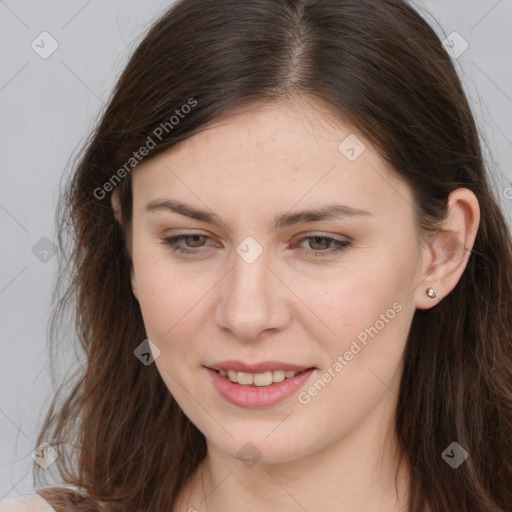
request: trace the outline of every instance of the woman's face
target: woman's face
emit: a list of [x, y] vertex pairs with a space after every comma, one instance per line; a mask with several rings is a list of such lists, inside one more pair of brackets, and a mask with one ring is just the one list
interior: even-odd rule
[[[160, 351], [155, 363], [165, 384], [190, 420], [203, 432], [211, 448], [238, 458], [263, 463], [291, 461], [319, 451], [347, 438], [357, 429], [382, 430], [395, 407], [405, 343], [420, 291], [425, 257], [414, 222], [412, 192], [406, 184], [392, 175], [373, 147], [348, 125], [330, 125], [315, 106], [294, 102], [247, 112], [215, 125], [142, 164], [133, 174], [132, 283], [140, 305], [148, 337]], [[170, 210], [171, 201], [208, 214], [217, 222]], [[337, 213], [329, 216], [299, 216], [298, 212], [326, 209], [338, 204]], [[305, 369], [300, 375], [282, 380], [293, 367]], [[227, 378], [211, 369], [230, 370]], [[181, 239], [166, 244], [165, 239], [182, 235]]]

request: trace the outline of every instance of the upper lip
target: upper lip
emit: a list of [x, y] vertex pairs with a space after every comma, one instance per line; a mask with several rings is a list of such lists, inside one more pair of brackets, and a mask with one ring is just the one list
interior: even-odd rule
[[236, 360], [228, 360], [215, 363], [206, 367], [215, 370], [231, 370], [239, 372], [254, 373], [263, 373], [268, 371], [281, 370], [285, 370], [302, 371], [313, 367], [312, 366], [292, 364], [278, 361], [265, 361], [251, 364]]

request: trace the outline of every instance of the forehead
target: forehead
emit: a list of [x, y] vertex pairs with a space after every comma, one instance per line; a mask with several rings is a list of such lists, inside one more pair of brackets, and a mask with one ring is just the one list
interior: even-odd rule
[[134, 199], [138, 207], [157, 197], [169, 196], [192, 201], [214, 202], [220, 209], [239, 208], [266, 211], [275, 205], [280, 211], [284, 208], [292, 209], [296, 203], [299, 209], [329, 203], [343, 203], [356, 208], [377, 210], [384, 214], [392, 205], [395, 211], [411, 209], [413, 202], [411, 191], [403, 181], [398, 179], [372, 145], [351, 125], [326, 114], [320, 105], [295, 101], [286, 103], [255, 108], [216, 122], [147, 162], [143, 162], [134, 172]]
[[188, 160], [214, 153], [219, 163], [234, 157], [241, 159], [259, 161], [263, 158], [275, 160], [295, 160], [310, 156], [318, 157], [318, 151], [330, 148], [335, 156], [339, 156], [338, 143], [347, 136], [355, 132], [353, 127], [330, 114], [324, 105], [313, 100], [296, 98], [279, 103], [260, 105], [256, 104], [245, 108], [241, 111], [208, 124], [198, 133], [172, 147], [168, 152], [176, 160], [184, 158]]

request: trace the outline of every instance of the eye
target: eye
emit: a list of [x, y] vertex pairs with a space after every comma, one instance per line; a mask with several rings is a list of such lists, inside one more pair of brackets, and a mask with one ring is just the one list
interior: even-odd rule
[[328, 236], [320, 235], [311, 235], [313, 236], [303, 237], [300, 241], [309, 241], [308, 244], [311, 247], [318, 249], [318, 245], [322, 246], [323, 245], [327, 244], [328, 247], [321, 250], [316, 250], [310, 251], [302, 249], [301, 250], [316, 257], [320, 257], [329, 256], [341, 252], [350, 246], [350, 242], [346, 240], [340, 240], [336, 238]]
[[[305, 237], [299, 241], [308, 241], [313, 250], [308, 250], [303, 248], [299, 248], [299, 252], [316, 257], [322, 257], [331, 255], [342, 251], [351, 245], [351, 242], [344, 240], [340, 240], [336, 238], [317, 234]], [[163, 238], [162, 242], [172, 248], [173, 251], [182, 254], [197, 254], [201, 252], [201, 248], [205, 247], [204, 242], [210, 238], [206, 235], [190, 233]], [[180, 242], [185, 241], [193, 246], [188, 245], [184, 247]], [[327, 245], [328, 246], [323, 248], [317, 246]]]
[[[177, 252], [181, 254], [194, 254], [198, 252], [202, 241], [208, 238], [206, 235], [197, 234], [193, 233], [186, 233], [188, 234], [179, 235], [162, 239], [165, 244], [171, 247], [173, 251]], [[192, 243], [197, 245], [192, 245], [192, 248], [187, 248], [182, 246], [178, 244], [178, 242], [185, 239], [188, 240], [192, 239]]]

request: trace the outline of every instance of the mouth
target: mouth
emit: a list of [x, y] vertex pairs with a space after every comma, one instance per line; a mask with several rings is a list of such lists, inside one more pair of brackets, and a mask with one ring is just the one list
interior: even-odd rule
[[300, 367], [290, 368], [290, 365], [275, 363], [261, 363], [252, 367], [257, 367], [257, 371], [242, 371], [240, 367], [247, 368], [247, 364], [224, 364], [220, 367], [204, 367], [211, 375], [213, 386], [220, 396], [235, 406], [252, 409], [254, 408], [269, 407], [279, 403], [290, 397], [309, 381], [316, 375], [316, 367]]
[[232, 383], [247, 386], [260, 387], [269, 386], [292, 378], [313, 368], [310, 368], [300, 371], [294, 370], [287, 370], [281, 369], [255, 373], [231, 370], [209, 368], [223, 377], [229, 379]]

